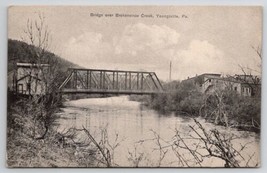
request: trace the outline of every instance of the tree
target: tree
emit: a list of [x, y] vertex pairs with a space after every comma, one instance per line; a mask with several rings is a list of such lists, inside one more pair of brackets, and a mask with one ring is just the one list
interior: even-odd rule
[[[30, 57], [30, 62], [28, 63], [31, 63], [30, 70], [28, 68], [26, 73], [28, 73], [29, 77], [27, 83], [28, 88], [30, 96], [31, 95], [37, 92], [37, 86], [41, 86], [41, 93], [43, 93], [47, 92], [47, 87], [50, 76], [49, 71], [50, 73], [49, 65], [43, 65], [48, 63], [49, 56], [48, 56], [47, 52], [49, 47], [51, 43], [51, 35], [48, 26], [45, 21], [45, 17], [43, 13], [38, 13], [38, 19], [34, 20], [28, 18], [26, 28], [24, 31], [24, 37], [22, 37], [22, 40], [29, 44], [33, 46], [32, 53], [32, 57]], [[34, 81], [35, 83], [35, 88], [31, 88], [33, 83]], [[34, 77], [37, 80], [33, 80]]]
[[[251, 46], [252, 48], [255, 52], [257, 56], [257, 67], [253, 68], [249, 67], [245, 67], [239, 64], [239, 67], [243, 73], [244, 74], [240, 77], [241, 76], [236, 77], [242, 82], [246, 84], [251, 88], [252, 92], [252, 96], [254, 96], [260, 98], [261, 94], [261, 80], [262, 56], [262, 52], [260, 47], [259, 46], [256, 48], [253, 46]], [[254, 75], [252, 74], [253, 72], [254, 74]]]
[[[46, 134], [56, 118], [54, 113], [60, 103], [60, 96], [56, 92], [55, 84], [58, 84], [57, 80], [58, 66], [58, 62], [50, 52], [48, 51], [51, 45], [52, 38], [51, 33], [45, 19], [45, 15], [41, 13], [38, 13], [38, 19], [28, 19], [22, 40], [32, 46], [31, 52], [30, 63], [29, 67], [25, 72], [29, 76], [27, 82], [28, 89], [30, 97], [27, 105], [25, 102], [25, 106], [29, 106], [31, 113], [33, 117], [34, 134], [34, 138], [39, 139], [44, 139]], [[38, 88], [40, 91], [37, 93]], [[34, 105], [34, 107], [31, 106]]]

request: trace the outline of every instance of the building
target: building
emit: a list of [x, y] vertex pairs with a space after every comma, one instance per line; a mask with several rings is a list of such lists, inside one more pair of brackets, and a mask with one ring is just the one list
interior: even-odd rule
[[8, 89], [13, 92], [17, 94], [30, 95], [41, 95], [45, 93], [47, 88], [47, 85], [45, 81], [45, 75], [49, 75], [49, 65], [47, 64], [40, 64], [40, 65], [28, 63], [17, 63], [16, 66], [13, 71], [9, 72], [8, 75]]
[[256, 76], [250, 75], [237, 75], [224, 77], [220, 74], [206, 73], [199, 75], [195, 75], [197, 76], [181, 81], [184, 82], [191, 82], [198, 87], [199, 90], [203, 93], [211, 93], [218, 89], [221, 90], [233, 90], [240, 94], [240, 95], [247, 96], [251, 96], [256, 95], [259, 91], [260, 93], [260, 78]]

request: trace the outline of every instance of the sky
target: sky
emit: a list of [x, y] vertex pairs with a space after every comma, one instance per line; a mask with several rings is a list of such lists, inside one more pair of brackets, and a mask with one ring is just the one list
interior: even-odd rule
[[[19, 40], [26, 37], [24, 31], [27, 26], [27, 20], [38, 20], [38, 13], [45, 15], [45, 22], [51, 32], [51, 42], [49, 50], [60, 56], [85, 68], [95, 68], [106, 69], [127, 70], [154, 71], [161, 80], [169, 81], [170, 62], [172, 62], [172, 80], [181, 80], [204, 73], [243, 74], [239, 66], [255, 70], [257, 71], [246, 71], [259, 75], [260, 69], [261, 61], [257, 54], [253, 48], [261, 48], [262, 40], [262, 8], [258, 7], [231, 7], [223, 6], [217, 7], [189, 6], [92, 6], [14, 6], [9, 8], [8, 13], [8, 38]], [[168, 15], [175, 16], [172, 18], [161, 17]], [[116, 14], [127, 15], [127, 17], [124, 16], [116, 17]]]

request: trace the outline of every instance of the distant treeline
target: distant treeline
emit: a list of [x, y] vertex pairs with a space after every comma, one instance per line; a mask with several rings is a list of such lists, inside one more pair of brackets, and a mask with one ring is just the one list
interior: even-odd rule
[[[14, 69], [14, 65], [19, 62], [22, 63], [35, 63], [35, 51], [32, 50], [36, 49], [36, 47], [32, 45], [30, 45], [24, 42], [16, 40], [8, 39], [8, 71], [12, 71]], [[55, 62], [57, 63], [59, 68], [58, 70], [62, 72], [66, 72], [69, 67], [79, 67], [79, 66], [64, 59], [53, 53], [46, 51], [45, 56], [41, 58], [41, 63], [46, 64], [52, 64], [50, 63]]]

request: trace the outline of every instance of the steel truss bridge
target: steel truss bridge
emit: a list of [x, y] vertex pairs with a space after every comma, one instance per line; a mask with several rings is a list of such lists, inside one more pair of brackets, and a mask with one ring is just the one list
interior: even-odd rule
[[162, 86], [155, 72], [130, 71], [114, 70], [89, 69], [76, 68], [68, 68], [69, 75], [61, 85], [59, 89], [61, 93], [69, 94], [73, 93], [74, 94], [78, 93], [97, 94], [148, 94], [163, 93], [164, 91]]

